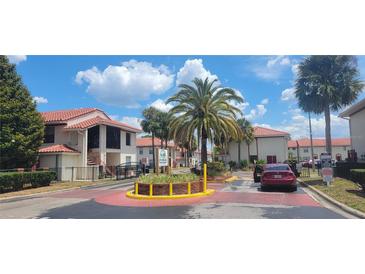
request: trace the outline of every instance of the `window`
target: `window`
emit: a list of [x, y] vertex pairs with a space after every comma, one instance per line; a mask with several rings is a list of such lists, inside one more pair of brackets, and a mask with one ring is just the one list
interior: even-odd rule
[[153, 153], [153, 149], [151, 147], [149, 150], [149, 154], [152, 155]]
[[270, 164], [278, 162], [276, 160], [276, 155], [268, 155], [267, 158], [267, 163]]
[[139, 154], [142, 155], [143, 155], [143, 148], [140, 148], [139, 150]]
[[126, 135], [126, 146], [130, 146], [131, 144], [131, 134], [127, 132]]
[[119, 128], [107, 126], [107, 142], [106, 147], [109, 148], [116, 149], [120, 149], [121, 142], [120, 135], [121, 130]]
[[44, 136], [44, 143], [54, 143], [55, 135], [55, 127], [53, 126], [47, 126], [45, 127]]
[[100, 130], [99, 126], [96, 126], [89, 129], [88, 130], [88, 149], [95, 148], [99, 148], [99, 140]]
[[303, 148], [303, 152], [306, 153], [310, 152], [309, 151], [308, 147], [304, 147], [306, 148]]
[[126, 164], [131, 164], [131, 156], [126, 156]]

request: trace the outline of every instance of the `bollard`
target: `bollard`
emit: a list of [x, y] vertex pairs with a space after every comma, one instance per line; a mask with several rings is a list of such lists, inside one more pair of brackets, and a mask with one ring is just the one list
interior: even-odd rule
[[173, 194], [173, 186], [171, 182], [169, 184], [169, 195], [172, 196]]
[[204, 182], [203, 188], [203, 192], [206, 192], [207, 188], [207, 164], [204, 164], [204, 180], [203, 184]]
[[138, 183], [135, 183], [135, 194], [138, 195]]
[[187, 184], [188, 188], [187, 190], [188, 194], [191, 194], [191, 182], [188, 182], [188, 186]]
[[149, 187], [149, 196], [153, 196], [153, 184], [151, 183]]

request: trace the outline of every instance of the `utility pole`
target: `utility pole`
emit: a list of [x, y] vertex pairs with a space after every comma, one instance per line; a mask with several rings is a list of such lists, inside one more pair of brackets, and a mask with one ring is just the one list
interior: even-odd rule
[[310, 137], [311, 153], [312, 167], [313, 173], [315, 170], [314, 159], [313, 144], [312, 130], [311, 121], [311, 117], [310, 112], [308, 112], [309, 122]]

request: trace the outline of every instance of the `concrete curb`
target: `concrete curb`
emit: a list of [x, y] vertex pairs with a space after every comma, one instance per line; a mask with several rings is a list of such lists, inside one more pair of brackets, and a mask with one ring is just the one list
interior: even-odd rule
[[[95, 187], [101, 187], [105, 186], [105, 187], [114, 185], [118, 185], [119, 184], [114, 181], [113, 183], [105, 184], [107, 183], [102, 183], [86, 186], [81, 186], [63, 189], [51, 191], [35, 193], [33, 194], [19, 195], [17, 196], [0, 198], [0, 203], [3, 202], [10, 202], [13, 200], [21, 199], [25, 198], [29, 198], [39, 196], [45, 194], [50, 194], [62, 192], [65, 192], [78, 189], [85, 189]], [[132, 184], [132, 182], [126, 182], [125, 185], [128, 186], [128, 184]]]
[[328, 202], [338, 207], [344, 211], [357, 217], [363, 219], [365, 219], [365, 213], [363, 213], [360, 211], [352, 208], [342, 203], [327, 195], [321, 191], [306, 183], [298, 179], [297, 181], [303, 186], [307, 187], [308, 188], [324, 199]]

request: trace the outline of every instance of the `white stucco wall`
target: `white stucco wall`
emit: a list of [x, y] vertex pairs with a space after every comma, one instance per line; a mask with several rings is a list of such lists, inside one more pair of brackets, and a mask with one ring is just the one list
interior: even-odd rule
[[[258, 159], [267, 161], [267, 156], [271, 156], [275, 155], [277, 159], [277, 162], [282, 162], [288, 159], [288, 155], [287, 138], [285, 137], [277, 137], [263, 138], [259, 137], [250, 144], [250, 156], [257, 155], [256, 146], [256, 141], [257, 139], [258, 145]], [[227, 157], [227, 161], [232, 160], [238, 162], [238, 142], [231, 142], [229, 145], [229, 157]], [[249, 160], [247, 144], [245, 142], [241, 142], [240, 150], [241, 154], [241, 160]]]
[[[332, 146], [332, 153], [333, 159], [336, 159], [336, 154], [341, 154], [342, 161], [343, 159], [344, 161], [347, 157], [347, 151], [351, 149], [351, 147], [349, 146]], [[300, 161], [305, 161], [310, 159], [311, 157], [311, 148], [309, 147], [307, 148], [308, 152], [305, 152], [306, 147], [300, 147], [299, 150], [299, 155]], [[323, 147], [314, 147], [313, 150], [314, 155], [317, 155], [318, 160], [320, 156], [320, 155], [326, 151], [326, 149], [323, 145]], [[293, 151], [293, 157], [297, 157], [296, 151]]]
[[357, 153], [359, 160], [361, 157], [361, 155], [365, 154], [365, 109], [364, 109], [350, 116], [350, 130], [352, 147]]
[[126, 159], [128, 155], [129, 156], [131, 157], [131, 162], [137, 162], [137, 157], [136, 138], [136, 133], [130, 133], [131, 135], [130, 141], [130, 146], [127, 146], [126, 143], [126, 131], [121, 131], [121, 147], [120, 162], [122, 163], [126, 163]]

